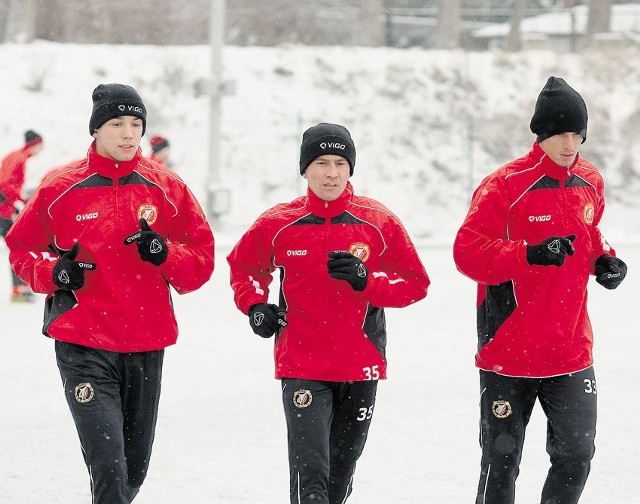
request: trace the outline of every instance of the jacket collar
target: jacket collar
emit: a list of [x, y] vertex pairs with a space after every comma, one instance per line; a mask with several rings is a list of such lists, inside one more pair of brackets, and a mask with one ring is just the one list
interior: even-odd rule
[[336, 200], [330, 201], [326, 201], [320, 198], [310, 189], [307, 190], [307, 201], [306, 205], [313, 214], [321, 217], [330, 218], [339, 215], [345, 211], [353, 196], [353, 188], [350, 182], [347, 182], [347, 186], [340, 196]]
[[116, 179], [129, 175], [137, 166], [142, 156], [140, 147], [131, 161], [116, 161], [99, 155], [96, 150], [95, 141], [94, 141], [89, 149], [87, 157], [88, 161], [88, 165], [91, 170], [96, 171], [100, 176]]
[[22, 152], [22, 156], [26, 159], [30, 158], [33, 155], [28, 145], [24, 145], [20, 150]]
[[535, 165], [547, 175], [558, 180], [562, 180], [568, 177], [573, 171], [580, 159], [579, 153], [577, 154], [575, 159], [571, 166], [567, 167], [564, 167], [557, 164], [543, 151], [538, 142], [535, 142], [530, 154]]

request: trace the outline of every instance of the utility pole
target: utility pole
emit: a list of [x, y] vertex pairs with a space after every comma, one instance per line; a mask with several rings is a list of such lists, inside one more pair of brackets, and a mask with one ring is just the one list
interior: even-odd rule
[[196, 86], [196, 95], [208, 95], [210, 99], [210, 111], [209, 118], [210, 122], [209, 151], [209, 166], [205, 184], [206, 192], [206, 212], [214, 227], [218, 224], [221, 216], [229, 212], [230, 208], [230, 190], [222, 186], [220, 171], [221, 119], [221, 100], [223, 96], [234, 93], [234, 82], [222, 80], [222, 52], [225, 42], [225, 14], [226, 0], [210, 0], [210, 9], [209, 32], [211, 55], [211, 75], [207, 78], [199, 80]]

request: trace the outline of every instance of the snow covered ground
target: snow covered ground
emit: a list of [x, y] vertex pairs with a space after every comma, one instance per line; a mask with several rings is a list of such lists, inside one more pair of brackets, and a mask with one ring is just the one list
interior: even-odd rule
[[[233, 304], [225, 257], [228, 249], [217, 249], [217, 267], [212, 280], [199, 291], [175, 299], [181, 334], [177, 345], [167, 350], [157, 435], [148, 477], [135, 504], [255, 503], [282, 504], [289, 501], [285, 427], [277, 380], [273, 380], [272, 341], [256, 337]], [[378, 503], [422, 504], [428, 502], [457, 504], [474, 501], [480, 454], [477, 438], [478, 382], [472, 359], [476, 345], [473, 283], [455, 271], [449, 245], [419, 250], [433, 282], [426, 300], [405, 309], [388, 310], [390, 378], [381, 384], [369, 441], [358, 467], [351, 504]], [[89, 502], [88, 479], [75, 429], [63, 395], [51, 341], [40, 335], [42, 300], [34, 304], [8, 304], [8, 266], [0, 269], [0, 315], [3, 345], [0, 361], [1, 400], [0, 405], [0, 502], [27, 504], [78, 504]], [[590, 289], [590, 305], [596, 340], [595, 347], [599, 405], [597, 452], [581, 504], [636, 503], [639, 495], [637, 468], [640, 464], [640, 406], [637, 400], [637, 361], [640, 285], [636, 265], [640, 263], [640, 247], [619, 245], [619, 254], [631, 265], [628, 277], [616, 291], [606, 291], [594, 282]], [[547, 468], [544, 416], [537, 405], [529, 428], [518, 486], [518, 503], [537, 503]], [[0, 264], [6, 264], [7, 251], [0, 252]]]

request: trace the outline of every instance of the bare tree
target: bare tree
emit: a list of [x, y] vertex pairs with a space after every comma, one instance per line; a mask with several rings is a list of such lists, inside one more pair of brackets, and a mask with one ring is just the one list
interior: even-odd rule
[[365, 2], [358, 0], [316, 0], [311, 2], [284, 0], [264, 0], [260, 2], [253, 0], [228, 0], [227, 5], [228, 31], [229, 42], [235, 44], [260, 45], [274, 45], [293, 42], [314, 45], [357, 45], [376, 46], [384, 43], [383, 19], [384, 7], [384, 0], [372, 0]]
[[605, 33], [610, 31], [611, 19], [611, 12], [612, 0], [590, 0], [589, 11], [586, 31], [585, 36], [585, 43], [587, 46], [591, 45], [595, 34], [600, 33]]
[[3, 41], [10, 42], [23, 42], [26, 34], [26, 4], [21, 0], [9, 0], [8, 8], [6, 6], [5, 36]]
[[442, 49], [451, 49], [460, 47], [461, 17], [460, 0], [438, 0], [438, 17], [436, 33], [435, 47]]
[[[0, 0], [0, 41], [24, 42], [36, 38], [62, 42], [132, 44], [201, 44], [208, 42], [210, 0], [190, 0], [184, 3], [171, 0], [137, 0], [127, 3], [108, 0]], [[377, 46], [384, 44], [384, 0], [324, 0], [304, 1], [278, 0], [227, 0], [226, 38], [228, 42], [243, 45], [272, 45], [291, 43]]]
[[521, 50], [521, 42], [520, 27], [525, 11], [527, 0], [515, 0], [514, 7], [513, 6], [514, 11], [511, 18], [510, 29], [505, 45], [505, 50], [509, 52], [515, 52]]
[[357, 30], [360, 34], [353, 42], [359, 45], [372, 46], [377, 46], [384, 45], [385, 41], [384, 26], [384, 18], [385, 9], [384, 0], [369, 0], [366, 2], [362, 2], [360, 9], [362, 13], [358, 15], [360, 22], [361, 29]]

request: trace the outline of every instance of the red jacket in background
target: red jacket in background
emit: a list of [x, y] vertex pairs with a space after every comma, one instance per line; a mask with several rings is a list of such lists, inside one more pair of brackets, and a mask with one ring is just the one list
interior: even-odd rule
[[[594, 165], [578, 157], [569, 169], [555, 164], [536, 143], [527, 155], [502, 167], [484, 179], [474, 193], [469, 212], [456, 237], [453, 250], [455, 262], [460, 271], [478, 283], [478, 351], [475, 364], [481, 369], [511, 376], [534, 377], [548, 377], [579, 371], [592, 365], [592, 330], [587, 311], [587, 284], [597, 258], [603, 254], [616, 255], [602, 236], [598, 226], [604, 210], [604, 182]], [[529, 265], [526, 256], [526, 244], [534, 245], [552, 236], [565, 236], [575, 234], [575, 255], [567, 257], [562, 267]]]
[[26, 162], [32, 155], [28, 146], [23, 147], [8, 154], [3, 160], [0, 169], [0, 218], [12, 220], [16, 212], [14, 204], [18, 200], [23, 201], [22, 193], [22, 189], [25, 179], [25, 174]]
[[[403, 307], [426, 297], [429, 278], [409, 237], [397, 217], [375, 200], [354, 196], [351, 183], [336, 201], [326, 202], [309, 190], [307, 196], [298, 198], [291, 203], [278, 205], [262, 214], [240, 240], [227, 258], [231, 268], [231, 282], [237, 306], [245, 315], [252, 304], [267, 302], [273, 271], [280, 269], [280, 306], [286, 308], [288, 324], [277, 337], [274, 353], [276, 378], [295, 378], [332, 381], [359, 381], [386, 378], [386, 333], [383, 307]], [[369, 272], [367, 287], [361, 292], [355, 291], [347, 281], [334, 279], [329, 276], [327, 264], [329, 251], [348, 251], [362, 259]]]
[[[176, 342], [178, 331], [172, 305], [169, 285], [181, 294], [197, 289], [210, 279], [214, 266], [214, 240], [212, 232], [197, 201], [181, 179], [173, 172], [137, 154], [132, 161], [118, 163], [97, 154], [93, 144], [86, 158], [54, 171], [43, 181], [16, 220], [6, 238], [10, 253], [10, 262], [17, 274], [27, 282], [35, 292], [47, 293], [44, 333], [58, 340], [116, 352], [137, 352], [161, 349]], [[58, 290], [53, 280], [53, 270], [59, 254], [72, 248], [76, 241], [81, 245], [77, 261], [96, 263], [96, 271], [85, 271], [85, 285], [77, 291]], [[141, 216], [168, 242], [168, 259], [159, 267], [141, 260], [135, 243], [125, 246], [125, 238], [139, 230]]]

